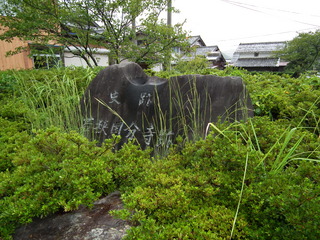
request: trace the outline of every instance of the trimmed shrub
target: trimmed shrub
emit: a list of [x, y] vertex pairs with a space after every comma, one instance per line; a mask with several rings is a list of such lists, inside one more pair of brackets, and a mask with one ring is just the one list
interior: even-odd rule
[[[126, 209], [114, 212], [116, 216], [131, 220], [136, 226], [129, 231], [128, 239], [307, 239], [316, 239], [320, 232], [317, 228], [320, 222], [319, 215], [313, 213], [320, 213], [319, 180], [320, 175], [319, 156], [319, 142], [311, 132], [301, 130], [293, 131], [265, 117], [255, 119], [246, 123], [222, 124], [214, 127], [211, 134], [204, 140], [186, 144], [182, 149], [175, 148], [166, 158], [154, 162], [152, 166], [145, 171], [145, 179], [131, 191], [127, 191], [123, 198]], [[268, 126], [268, 131], [262, 132], [254, 129], [262, 129], [263, 126]], [[303, 137], [303, 141], [298, 141]]]
[[[79, 116], [74, 107], [88, 83], [96, 72], [82, 69], [58, 69], [51, 71], [37, 71], [1, 72], [0, 77], [1, 102], [0, 117], [0, 207], [0, 237], [8, 240], [17, 225], [29, 222], [35, 217], [43, 217], [53, 212], [75, 210], [80, 204], [91, 205], [94, 200], [116, 189], [121, 190], [126, 208], [113, 214], [130, 220], [134, 226], [129, 232], [127, 239], [318, 239], [320, 235], [318, 227], [320, 223], [319, 169], [320, 149], [320, 100], [319, 77], [303, 75], [296, 79], [284, 74], [252, 73], [229, 67], [222, 71], [207, 69], [196, 69], [194, 73], [239, 76], [245, 80], [255, 108], [256, 117], [246, 123], [220, 124], [211, 124], [211, 133], [203, 140], [185, 143], [181, 138], [165, 158], [150, 158], [151, 149], [143, 151], [131, 142], [115, 152], [114, 147], [119, 139], [115, 137], [107, 141], [100, 147], [75, 132], [65, 132], [69, 127], [81, 132], [81, 118], [68, 122], [67, 116], [72, 116], [58, 107], [70, 104], [62, 109], [72, 109]], [[162, 76], [177, 76], [178, 72], [161, 72]], [[47, 129], [51, 124], [60, 125], [59, 129], [51, 127]], [[74, 94], [69, 94], [70, 86], [74, 86]], [[45, 129], [31, 132], [32, 128]], [[53, 116], [49, 122], [43, 122]]]
[[[140, 184], [146, 170], [151, 164], [149, 151], [144, 151], [132, 143], [125, 144], [121, 150], [114, 152], [114, 148], [120, 138], [116, 137], [105, 141], [101, 147], [75, 132], [66, 133], [53, 127], [46, 130], [33, 131], [33, 136], [25, 134], [16, 134], [7, 139], [3, 138], [6, 143], [5, 149], [10, 161], [2, 163], [7, 165], [0, 174], [0, 237], [7, 239], [18, 225], [31, 222], [34, 217], [44, 217], [51, 213], [59, 211], [70, 211], [76, 209], [81, 205], [90, 205], [102, 195], [106, 195], [117, 189], [124, 191]], [[7, 127], [5, 135], [10, 133], [11, 128]], [[12, 130], [16, 131], [17, 126], [12, 124]]]
[[14, 121], [10, 121], [1, 117], [0, 118], [0, 127], [1, 125], [0, 132], [0, 172], [6, 171], [10, 171], [12, 170], [14, 166], [12, 162], [12, 155], [16, 152], [17, 148], [30, 139], [30, 137], [25, 130], [25, 124], [20, 122]]
[[108, 142], [102, 147], [96, 147], [95, 142], [90, 142], [85, 138], [74, 132], [68, 133], [63, 133], [53, 127], [47, 130], [35, 132], [35, 136], [28, 141], [16, 145], [15, 152], [11, 155], [13, 167], [13, 171], [5, 171], [0, 173], [0, 232], [2, 237], [6, 236], [19, 224], [31, 222], [33, 217], [42, 217], [54, 212], [61, 210], [68, 211], [78, 208], [80, 204], [90, 205], [103, 194], [109, 193], [115, 189], [112, 172], [107, 171], [109, 164], [99, 156], [104, 155], [112, 154], [112, 142]]

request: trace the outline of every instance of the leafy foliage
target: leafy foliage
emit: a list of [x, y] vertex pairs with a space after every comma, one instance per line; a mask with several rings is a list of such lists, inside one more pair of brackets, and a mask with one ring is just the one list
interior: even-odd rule
[[88, 142], [88, 140], [75, 133], [65, 134], [53, 128], [46, 131], [35, 132], [36, 136], [23, 144], [24, 147], [18, 150], [11, 156], [14, 167], [14, 171], [5, 171], [0, 174], [1, 183], [0, 186], [1, 207], [0, 214], [1, 229], [6, 228], [6, 225], [31, 222], [32, 217], [45, 216], [62, 208], [66, 211], [74, 210], [81, 204], [90, 204], [102, 194], [111, 192], [115, 187], [112, 181], [112, 174], [106, 170], [108, 166], [107, 162], [98, 157], [111, 151], [113, 145], [109, 143], [102, 148], [97, 148], [94, 142]]
[[0, 100], [5, 97], [7, 96], [5, 95], [12, 94], [14, 91], [14, 87], [16, 82], [14, 77], [12, 73], [9, 71], [3, 71], [1, 72], [0, 73]]
[[320, 70], [320, 31], [318, 30], [314, 32], [304, 33], [299, 33], [299, 35], [292, 40], [288, 42], [288, 47], [278, 53], [281, 57], [290, 62], [287, 67], [287, 71], [293, 72], [298, 75], [308, 70]]
[[[92, 142], [75, 132], [65, 133], [56, 128], [50, 128], [44, 131], [36, 131], [34, 137], [28, 136], [14, 136], [16, 142], [12, 144], [9, 140], [6, 144], [7, 153], [11, 145], [15, 145], [10, 155], [12, 167], [0, 173], [0, 236], [5, 236], [19, 224], [29, 223], [35, 217], [43, 217], [60, 210], [69, 211], [76, 209], [82, 204], [90, 206], [93, 202], [103, 194], [107, 194], [117, 189], [121, 189], [130, 186], [141, 177], [141, 168], [149, 157], [148, 152], [140, 150], [134, 145], [127, 145], [117, 153], [113, 153], [113, 147], [117, 142], [117, 138], [108, 140], [103, 146], [97, 147], [95, 142]], [[125, 158], [126, 164], [123, 164]]]
[[195, 72], [199, 72], [204, 70], [208, 68], [208, 62], [206, 58], [197, 56], [193, 59], [189, 61], [178, 61], [176, 65], [174, 67], [175, 71], [179, 72], [180, 73]]
[[[266, 118], [258, 118], [251, 123], [219, 126], [220, 131], [210, 135], [204, 140], [187, 144], [182, 150], [174, 149], [167, 158], [157, 161], [146, 172], [145, 178], [139, 186], [123, 196], [127, 209], [114, 213], [139, 225], [129, 231], [128, 239], [155, 239], [180, 239], [271, 239], [315, 239], [320, 233], [316, 228], [319, 223], [319, 216], [312, 216], [312, 212], [319, 212], [319, 187], [316, 183], [319, 179], [319, 164], [301, 161], [289, 163], [279, 171], [279, 175], [273, 174], [271, 170], [275, 162], [274, 157], [280, 153], [281, 145], [273, 128], [278, 129], [277, 125]], [[311, 133], [310, 138], [297, 148], [295, 154], [304, 153], [305, 147], [309, 149], [311, 143], [315, 156], [319, 158], [319, 143]], [[246, 168], [246, 176], [244, 180], [243, 194], [235, 229], [231, 235], [231, 230], [241, 189], [243, 174]], [[265, 143], [265, 138], [269, 138], [270, 142], [275, 144], [276, 148], [270, 156], [269, 151], [273, 146], [254, 146], [254, 141]], [[271, 132], [265, 133], [260, 137], [254, 129], [260, 129], [266, 126], [270, 126]], [[303, 221], [310, 218], [307, 232], [303, 227]], [[286, 152], [296, 143], [291, 139]], [[297, 139], [306, 132], [297, 132]], [[261, 159], [265, 159], [264, 165], [260, 165]], [[303, 207], [303, 211], [298, 210], [298, 206]], [[248, 159], [247, 168], [245, 166], [246, 158]]]
[[14, 166], [12, 162], [12, 155], [16, 150], [19, 145], [24, 143], [25, 141], [29, 139], [29, 135], [26, 133], [25, 124], [22, 122], [14, 121], [10, 121], [1, 117], [0, 118], [0, 123], [1, 127], [0, 132], [0, 172], [5, 171], [10, 171]]
[[[210, 70], [200, 67], [192, 73], [241, 76], [245, 81], [255, 107], [255, 117], [247, 122], [212, 124], [207, 138], [194, 142], [177, 141], [165, 158], [151, 158], [151, 149], [143, 150], [133, 143], [126, 144], [118, 151], [113, 148], [118, 140], [117, 136], [108, 140], [100, 147], [79, 134], [61, 127], [40, 126], [38, 130], [32, 130], [33, 120], [41, 117], [44, 109], [53, 109], [54, 104], [62, 104], [59, 98], [78, 99], [97, 70], [71, 69], [57, 69], [53, 71], [9, 71], [0, 73], [0, 86], [2, 90], [0, 116], [0, 227], [0, 238], [9, 239], [16, 226], [29, 222], [35, 217], [43, 217], [56, 211], [70, 211], [82, 204], [90, 206], [94, 200], [117, 189], [121, 191], [125, 209], [114, 212], [115, 216], [130, 220], [133, 225], [126, 236], [130, 239], [318, 239], [320, 219], [319, 174], [320, 145], [319, 78], [314, 75], [302, 75], [298, 78], [268, 73], [249, 73], [240, 69], [228, 68], [223, 71]], [[59, 93], [58, 85], [67, 87], [70, 81], [77, 91], [67, 95], [65, 91], [57, 94], [56, 102], [50, 99], [50, 94]], [[186, 69], [159, 73], [166, 77], [183, 73]], [[31, 118], [32, 105], [24, 95], [28, 91], [36, 106]], [[56, 111], [56, 118], [60, 118], [61, 111]]]
[[[186, 33], [181, 29], [182, 24], [177, 24], [173, 27], [165, 25], [159, 18], [160, 14], [167, 9], [167, 0], [159, 0], [155, 1], [145, 0], [130, 0], [126, 1], [118, 0], [111, 1], [97, 0], [65, 0], [61, 1], [41, 0], [7, 0], [0, 11], [0, 15], [5, 16], [0, 18], [0, 23], [6, 31], [0, 35], [0, 39], [9, 41], [15, 37], [26, 40], [30, 40], [35, 43], [46, 44], [53, 42], [56, 44], [67, 47], [72, 53], [84, 59], [88, 66], [97, 66], [97, 60], [94, 56], [97, 46], [110, 50], [109, 56], [112, 62], [117, 63], [126, 59], [133, 61], [147, 63], [147, 64], [160, 62], [164, 63], [164, 59], [168, 58], [173, 47], [183, 45], [183, 41]], [[14, 54], [24, 49], [21, 47], [10, 53]], [[143, 41], [144, 45], [137, 46], [138, 41]], [[173, 8], [169, 11], [175, 11]]]

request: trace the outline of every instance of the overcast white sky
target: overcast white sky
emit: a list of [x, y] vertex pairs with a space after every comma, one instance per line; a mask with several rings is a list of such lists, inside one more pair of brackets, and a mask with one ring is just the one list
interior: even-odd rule
[[296, 37], [298, 32], [305, 32], [314, 31], [320, 28], [320, 0], [172, 0], [173, 6], [181, 11], [173, 15], [173, 23], [182, 22], [186, 19], [184, 29], [190, 32], [191, 35], [200, 35], [207, 46], [214, 45], [218, 45], [221, 51], [226, 52], [230, 55], [240, 43], [275, 41], [282, 41], [291, 40]]

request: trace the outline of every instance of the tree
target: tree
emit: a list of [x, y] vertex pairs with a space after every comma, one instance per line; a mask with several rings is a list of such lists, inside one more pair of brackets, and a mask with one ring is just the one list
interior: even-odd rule
[[286, 69], [289, 71], [294, 73], [294, 75], [298, 75], [308, 70], [320, 70], [320, 62], [319, 64], [320, 56], [320, 31], [318, 30], [314, 32], [305, 33], [301, 33], [296, 37], [292, 40], [288, 42], [287, 48], [283, 49], [276, 54], [289, 62]]
[[[81, 57], [86, 61], [89, 66], [97, 65], [94, 55], [97, 46], [104, 47], [110, 51], [109, 56], [114, 63], [118, 63], [126, 59], [140, 63], [140, 61], [149, 65], [154, 63], [167, 61], [168, 53], [176, 46], [184, 45], [186, 33], [182, 30], [182, 24], [177, 24], [174, 26], [167, 26], [160, 17], [161, 13], [167, 10], [168, 0], [6, 0], [0, 13], [0, 26], [4, 27], [6, 32], [0, 35], [0, 40], [10, 41], [15, 37], [22, 39], [44, 44], [50, 41], [67, 47], [72, 53]], [[12, 54], [21, 51], [21, 48], [11, 53]], [[139, 36], [143, 38], [136, 42]], [[137, 37], [136, 32], [142, 33]], [[137, 43], [144, 43], [138, 47]]]
[[205, 69], [208, 69], [209, 65], [208, 61], [205, 56], [196, 56], [195, 58], [189, 61], [181, 60], [177, 61], [177, 63], [174, 68], [174, 69], [180, 73], [185, 74], [197, 73], [200, 72]]

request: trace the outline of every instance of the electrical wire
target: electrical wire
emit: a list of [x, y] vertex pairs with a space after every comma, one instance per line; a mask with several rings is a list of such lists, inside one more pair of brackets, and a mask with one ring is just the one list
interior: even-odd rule
[[244, 39], [254, 38], [270, 36], [285, 34], [295, 32], [305, 31], [310, 30], [314, 30], [314, 28], [308, 28], [306, 29], [302, 29], [293, 31], [281, 32], [269, 34], [258, 35], [254, 36], [244, 37], [238, 38], [226, 39], [218, 40], [218, 42], [223, 42], [239, 40]]
[[[254, 5], [252, 4], [248, 4], [235, 1], [229, 0], [221, 0], [221, 1], [232, 4], [237, 4], [245, 6], [250, 6], [256, 8], [268, 9], [269, 10], [282, 12], [298, 15], [302, 15], [314, 17], [320, 18], [320, 15], [310, 14], [303, 13], [299, 12], [290, 11], [281, 9], [267, 7]], [[251, 8], [250, 10], [252, 10]]]
[[[273, 16], [282, 17], [282, 18], [285, 16], [281, 16], [267, 12], [256, 9], [257, 8], [271, 9], [272, 8], [260, 7], [256, 5], [248, 4], [247, 4], [239, 2], [227, 0], [220, 0], [223, 2], [239, 7], [243, 8], [260, 13]], [[319, 28], [320, 26], [320, 25], [316, 24], [309, 23], [292, 19], [288, 19], [294, 22]], [[275, 10], [280, 11], [284, 11], [286, 10], [276, 9], [272, 9]], [[320, 17], [320, 16], [315, 15], [316, 17]], [[289, 12], [291, 11], [287, 11], [285, 12]], [[290, 12], [293, 13], [295, 12]], [[298, 13], [301, 14], [303, 13]], [[297, 12], [296, 14], [298, 14]]]

